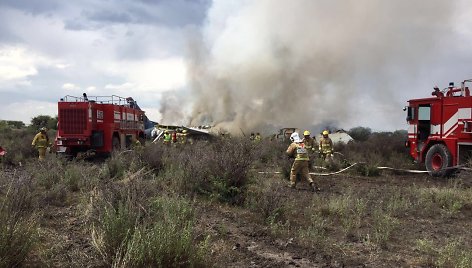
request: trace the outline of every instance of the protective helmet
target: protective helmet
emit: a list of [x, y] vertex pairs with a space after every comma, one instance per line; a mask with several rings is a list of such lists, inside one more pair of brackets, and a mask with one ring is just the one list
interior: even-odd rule
[[183, 133], [187, 133], [187, 130], [185, 129], [181, 132]]
[[298, 133], [296, 132], [295, 132], [291, 134], [290, 139], [292, 142], [299, 142], [301, 141]]
[[40, 129], [41, 133], [43, 131], [47, 131], [47, 128], [45, 127], [41, 127]]
[[303, 136], [308, 136], [312, 133], [309, 132], [311, 131], [305, 130], [303, 134], [305, 135]]
[[324, 130], [322, 134], [324, 135], [328, 135], [330, 133], [326, 130]]

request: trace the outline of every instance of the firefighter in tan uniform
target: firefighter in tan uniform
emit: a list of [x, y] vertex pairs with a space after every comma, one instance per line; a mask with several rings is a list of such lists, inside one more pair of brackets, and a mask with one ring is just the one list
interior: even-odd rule
[[182, 129], [182, 133], [180, 137], [180, 143], [182, 144], [186, 144], [187, 142], [187, 137], [188, 133], [186, 132], [188, 132], [185, 128], [183, 131]]
[[45, 159], [47, 147], [48, 149], [49, 145], [50, 147], [49, 138], [47, 134], [47, 129], [43, 126], [40, 130], [40, 132], [36, 134], [34, 138], [33, 137], [32, 146], [34, 147], [38, 150], [39, 158], [41, 161]]
[[310, 184], [310, 186], [314, 192], [320, 189], [315, 186], [313, 179], [310, 177], [309, 170], [309, 158], [308, 151], [305, 147], [304, 142], [300, 138], [297, 132], [294, 132], [290, 137], [291, 143], [286, 152], [290, 157], [296, 157], [291, 169], [290, 179], [290, 183], [289, 187], [294, 188], [296, 187], [297, 174], [300, 174], [301, 178], [307, 180]]
[[309, 155], [310, 160], [309, 161], [309, 168], [311, 169], [313, 165], [314, 155], [314, 153], [316, 149], [316, 142], [314, 138], [310, 137], [310, 131], [306, 130], [305, 130], [303, 134], [304, 136], [303, 143], [304, 143]]
[[321, 156], [323, 160], [328, 161], [334, 160], [333, 159], [333, 152], [334, 154], [333, 144], [332, 140], [328, 137], [329, 133], [327, 130], [324, 130], [322, 134], [324, 136], [320, 139], [319, 146], [319, 151]]

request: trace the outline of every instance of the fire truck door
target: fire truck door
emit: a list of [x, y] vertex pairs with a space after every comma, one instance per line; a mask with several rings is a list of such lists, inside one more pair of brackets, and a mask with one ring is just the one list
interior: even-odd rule
[[418, 145], [418, 151], [421, 151], [423, 147], [424, 143], [428, 138], [431, 132], [431, 108], [430, 104], [425, 104], [427, 105], [420, 105], [418, 108], [418, 125], [417, 129]]

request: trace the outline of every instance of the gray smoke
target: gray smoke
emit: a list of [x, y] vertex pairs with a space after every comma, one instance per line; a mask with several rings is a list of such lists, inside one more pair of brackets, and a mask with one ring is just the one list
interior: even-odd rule
[[369, 113], [370, 105], [374, 106], [372, 113], [378, 112], [385, 113], [385, 121], [404, 104], [397, 97], [395, 92], [429, 63], [428, 59], [441, 48], [451, 31], [450, 21], [454, 10], [453, 1], [433, 0], [428, 1], [350, 0], [343, 1], [321, 0], [278, 0], [238, 1], [214, 0], [201, 33], [192, 37], [189, 47], [188, 70], [192, 95], [189, 101], [194, 110], [187, 117], [191, 125], [212, 124], [236, 133], [241, 129], [248, 131], [265, 129], [269, 126], [306, 127], [330, 122], [345, 127], [352, 127], [360, 112]]

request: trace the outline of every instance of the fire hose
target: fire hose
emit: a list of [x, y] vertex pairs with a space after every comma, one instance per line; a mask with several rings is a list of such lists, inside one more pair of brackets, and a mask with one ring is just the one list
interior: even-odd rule
[[[375, 167], [376, 169], [381, 170], [388, 170], [400, 172], [417, 174], [428, 173], [428, 171], [420, 170], [415, 170], [403, 169], [388, 167], [381, 166], [379, 167]], [[329, 176], [339, 174], [344, 172], [348, 170], [357, 165], [367, 164], [363, 162], [359, 162], [357, 163], [351, 164], [351, 165], [345, 168], [335, 172], [327, 173], [318, 173], [312, 172], [308, 173], [311, 175], [318, 176]], [[472, 171], [472, 168], [470, 168], [460, 165], [456, 165], [458, 166], [448, 167], [441, 170], [448, 170], [455, 169], [468, 171]], [[280, 174], [282, 173], [277, 171], [275, 172], [264, 172], [260, 171], [262, 172], [258, 172], [258, 174]], [[316, 168], [326, 169], [327, 168], [317, 166]]]

